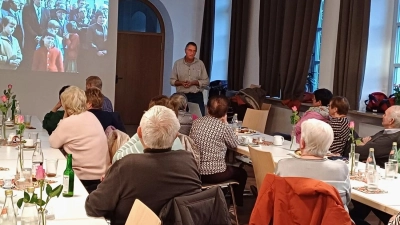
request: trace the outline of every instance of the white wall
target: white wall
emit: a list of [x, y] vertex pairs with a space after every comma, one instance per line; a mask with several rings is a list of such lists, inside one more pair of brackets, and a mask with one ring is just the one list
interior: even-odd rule
[[372, 0], [371, 5], [371, 12], [369, 33], [367, 57], [364, 81], [360, 103], [360, 109], [365, 109], [364, 100], [368, 99], [368, 95], [372, 92], [379, 91], [388, 94], [392, 94], [392, 88], [388, 88], [391, 76], [390, 69], [391, 49], [392, 45], [393, 27], [394, 18], [395, 0], [387, 0], [383, 1], [379, 0]]
[[[186, 44], [191, 41], [195, 42], [198, 46], [198, 51], [196, 56], [198, 57], [200, 53], [200, 48], [202, 25], [204, 5], [204, 0], [161, 0], [162, 5], [163, 4], [169, 15], [172, 23], [173, 35], [173, 42], [166, 42], [165, 45], [173, 47], [169, 49], [172, 50], [172, 63], [169, 65], [170, 69], [169, 71], [165, 70], [164, 73], [164, 89], [163, 93], [168, 95], [175, 92], [175, 88], [173, 86], [168, 93], [169, 86], [169, 79], [171, 74], [173, 63], [177, 60], [181, 58], [185, 55], [184, 50]], [[150, 1], [154, 3], [154, 0]]]
[[[166, 37], [165, 49], [163, 89], [163, 94], [169, 94], [175, 92], [174, 88], [170, 89], [169, 79], [174, 61], [184, 56], [184, 48], [188, 41], [193, 41], [200, 45], [201, 37], [202, 19], [204, 4], [204, 0], [150, 0], [159, 10], [162, 15], [166, 15], [164, 22], [169, 30], [166, 31], [168, 38]], [[14, 85], [14, 91], [17, 95], [17, 99], [20, 100], [23, 114], [37, 115], [41, 120], [47, 112], [51, 110], [58, 100], [58, 92], [61, 87], [65, 85], [75, 85], [85, 89], [85, 79], [92, 74], [67, 74], [45, 73], [15, 73], [15, 71], [8, 71], [2, 70], [0, 73], [0, 91], [6, 88], [9, 83]], [[117, 29], [118, 1], [110, 1], [110, 15], [115, 15], [115, 17], [109, 18], [109, 40], [116, 43], [117, 37]], [[104, 76], [100, 76], [103, 81], [103, 92], [113, 103], [115, 94], [115, 72]], [[116, 46], [109, 51], [116, 53]], [[115, 64], [111, 71], [115, 71]], [[115, 23], [115, 27], [110, 25]]]

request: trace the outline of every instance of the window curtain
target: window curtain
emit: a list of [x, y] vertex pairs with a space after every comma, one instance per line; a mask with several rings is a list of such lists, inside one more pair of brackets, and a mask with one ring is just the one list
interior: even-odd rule
[[214, 39], [214, 35], [215, 13], [215, 0], [205, 0], [204, 9], [203, 22], [201, 39], [200, 52], [200, 58], [203, 62], [210, 78], [211, 81], [212, 60], [213, 58]]
[[243, 88], [243, 82], [245, 62], [247, 52], [248, 32], [250, 13], [250, 0], [232, 0], [231, 22], [230, 39], [229, 50], [228, 73], [228, 88], [232, 90], [239, 90]]
[[321, 0], [261, 0], [260, 5], [259, 40], [260, 74], [259, 75], [261, 87], [266, 90], [268, 95], [272, 97], [281, 97], [285, 105], [299, 105], [304, 93], [305, 86], [311, 58], [312, 51], [316, 35], [317, 25]]
[[341, 0], [340, 5], [339, 19], [337, 41], [334, 78], [333, 93], [347, 98], [352, 109], [358, 109], [362, 88], [366, 63], [369, 27], [371, 0]]

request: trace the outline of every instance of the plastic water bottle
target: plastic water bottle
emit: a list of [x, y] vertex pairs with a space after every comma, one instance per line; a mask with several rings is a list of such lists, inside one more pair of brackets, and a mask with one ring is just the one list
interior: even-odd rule
[[237, 114], [235, 113], [232, 119], [232, 128], [235, 129], [238, 127], [238, 121]]

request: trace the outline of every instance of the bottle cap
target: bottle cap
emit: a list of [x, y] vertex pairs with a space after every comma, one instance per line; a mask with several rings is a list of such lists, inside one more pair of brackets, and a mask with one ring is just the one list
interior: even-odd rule
[[5, 195], [8, 196], [6, 195], [11, 195], [12, 196], [13, 195], [13, 191], [11, 190], [5, 190]]
[[374, 148], [371, 148], [368, 150], [373, 152], [374, 150]]
[[397, 142], [393, 142], [392, 146], [393, 145], [396, 145], [397, 147]]
[[34, 187], [27, 187], [26, 189], [28, 193], [34, 193], [35, 189]]

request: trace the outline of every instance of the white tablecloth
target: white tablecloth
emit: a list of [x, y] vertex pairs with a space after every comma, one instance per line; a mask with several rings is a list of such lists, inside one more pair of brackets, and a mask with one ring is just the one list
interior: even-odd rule
[[[383, 178], [380, 181], [378, 187], [387, 191], [389, 193], [381, 194], [366, 194], [356, 190], [352, 189], [351, 194], [352, 199], [359, 201], [372, 207], [388, 213], [394, 215], [400, 212], [400, 199], [399, 195], [400, 191], [400, 173], [397, 179], [393, 180], [386, 180]], [[289, 150], [291, 142], [285, 141], [282, 146], [276, 146], [272, 145], [270, 146], [262, 145], [254, 148], [264, 151], [271, 152], [275, 162], [277, 163], [280, 159], [287, 158], [293, 157], [287, 154], [295, 152], [293, 151], [299, 147], [296, 143], [292, 147], [293, 150]], [[239, 153], [250, 157], [248, 147], [244, 146], [238, 146], [236, 150]], [[268, 141], [273, 141], [273, 137], [269, 135], [261, 134], [251, 135], [251, 137], [255, 137], [262, 136]], [[366, 184], [359, 181], [351, 180], [352, 187], [365, 186]], [[360, 162], [359, 165], [359, 169], [366, 165]], [[380, 171], [382, 177], [384, 177], [384, 171], [382, 168]]]
[[[53, 224], [78, 225], [82, 224], [83, 225], [106, 225], [107, 223], [104, 218], [94, 218], [86, 215], [85, 207], [85, 201], [88, 194], [86, 190], [78, 178], [75, 175], [74, 190], [74, 196], [70, 198], [65, 198], [61, 194], [59, 198], [52, 198], [48, 205], [48, 210], [55, 215], [55, 220], [48, 220], [49, 225]], [[48, 133], [41, 127], [41, 123], [37, 117], [32, 117], [32, 126], [37, 129], [26, 129], [23, 136], [28, 137], [29, 132], [37, 132], [42, 143], [42, 148], [45, 159], [58, 159], [57, 177], [53, 178], [48, 178], [57, 181], [57, 183], [51, 184], [53, 188], [62, 183], [62, 175], [66, 167], [66, 160], [60, 150], [51, 148], [48, 141]], [[1, 146], [0, 149], [0, 167], [9, 168], [9, 171], [0, 171], [0, 180], [15, 174], [18, 152], [15, 147]], [[32, 156], [33, 150], [24, 150], [24, 167], [31, 168], [32, 162]], [[19, 198], [23, 197], [23, 191], [14, 191], [15, 196], [13, 198], [14, 202], [18, 201]], [[5, 197], [4, 189], [0, 189], [0, 207], [1, 207]], [[7, 130], [7, 135], [12, 132], [15, 133], [15, 129], [13, 130]], [[46, 163], [44, 160], [44, 167], [46, 170]], [[35, 193], [39, 194], [38, 189]]]

